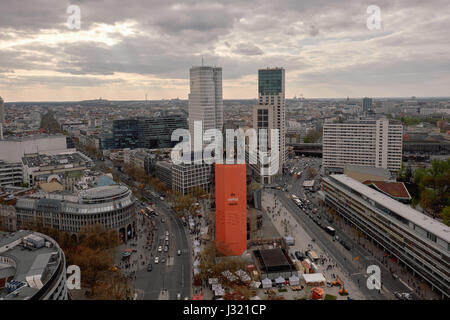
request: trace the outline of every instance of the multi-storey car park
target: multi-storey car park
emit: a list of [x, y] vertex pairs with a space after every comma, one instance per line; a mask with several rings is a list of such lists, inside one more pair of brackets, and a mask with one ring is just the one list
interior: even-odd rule
[[335, 209], [338, 214], [351, 224], [361, 231], [376, 244], [388, 252], [402, 264], [409, 268], [415, 276], [418, 276], [430, 284], [432, 288], [441, 294], [443, 298], [449, 298], [450, 294], [450, 228], [442, 223], [367, 186], [347, 176], [343, 175], [331, 175], [322, 179], [322, 186], [326, 205]]
[[66, 275], [66, 261], [64, 253], [55, 240], [43, 234], [31, 231], [21, 230], [14, 233], [0, 232], [0, 300], [67, 300], [68, 298]]
[[41, 220], [45, 226], [69, 233], [76, 238], [84, 226], [88, 226], [96, 224], [100, 224], [109, 229], [118, 231], [120, 238], [125, 241], [135, 236], [136, 228], [136, 213], [135, 204], [136, 200], [131, 191], [127, 186], [121, 185], [113, 185], [93, 188], [81, 191], [77, 194], [60, 192], [48, 193], [41, 193], [19, 198], [16, 203], [17, 219], [18, 228], [28, 222], [36, 222]]

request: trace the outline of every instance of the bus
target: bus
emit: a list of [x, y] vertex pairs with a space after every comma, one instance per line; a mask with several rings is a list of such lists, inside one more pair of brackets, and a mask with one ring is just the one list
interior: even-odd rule
[[334, 228], [330, 227], [332, 226], [327, 226], [325, 229], [327, 233], [334, 237], [336, 233]]

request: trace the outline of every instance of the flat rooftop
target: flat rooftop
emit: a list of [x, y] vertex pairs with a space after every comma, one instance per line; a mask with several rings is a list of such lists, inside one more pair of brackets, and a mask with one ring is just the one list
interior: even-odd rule
[[292, 262], [289, 258], [284, 250], [280, 248], [273, 248], [275, 249], [270, 249], [254, 250], [253, 252], [259, 264], [262, 271], [271, 272], [276, 272], [291, 271], [295, 267]]
[[[43, 274], [41, 279], [43, 286], [48, 281], [57, 269], [61, 258], [59, 246], [55, 246], [55, 241], [41, 234], [31, 231], [22, 230], [12, 233], [0, 232], [0, 257], [6, 257], [12, 259], [16, 263], [15, 267], [6, 263], [0, 265], [0, 279], [13, 277], [9, 281], [19, 281], [27, 283], [26, 276], [33, 274]], [[29, 298], [39, 291], [39, 289], [31, 287], [28, 284], [20, 290], [18, 295], [12, 295], [7, 292], [6, 288], [0, 289], [0, 299], [7, 299], [21, 300]], [[50, 241], [52, 244], [51, 248], [45, 246], [34, 249], [27, 248], [22, 244], [21, 240], [29, 236], [37, 238], [42, 238], [46, 241]]]
[[343, 174], [330, 175], [331, 178], [357, 191], [362, 195], [397, 214], [424, 229], [430, 232], [449, 243], [450, 243], [450, 227], [437, 220], [433, 219], [418, 211], [400, 202], [395, 200], [390, 197], [367, 186]]
[[87, 163], [86, 159], [81, 156], [78, 152], [74, 152], [76, 153], [52, 155], [40, 154], [25, 155], [22, 159], [23, 164], [29, 167], [38, 167], [53, 166], [66, 165], [78, 163]]

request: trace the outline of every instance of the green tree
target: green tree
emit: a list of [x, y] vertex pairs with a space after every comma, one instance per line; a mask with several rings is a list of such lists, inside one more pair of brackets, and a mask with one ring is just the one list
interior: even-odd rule
[[441, 215], [443, 220], [443, 223], [449, 226], [450, 226], [450, 206], [446, 206], [442, 211]]

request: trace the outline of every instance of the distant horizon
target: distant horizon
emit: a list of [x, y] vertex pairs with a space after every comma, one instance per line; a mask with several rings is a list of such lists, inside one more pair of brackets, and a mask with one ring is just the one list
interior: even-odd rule
[[[168, 98], [147, 100], [131, 99], [108, 99], [102, 98], [100, 99], [69, 100], [43, 100], [39, 101], [35, 100], [25, 101], [4, 101], [5, 105], [9, 104], [24, 103], [72, 103], [93, 102], [98, 101], [121, 102], [154, 102], [175, 100], [184, 101], [188, 101], [188, 98]], [[417, 100], [424, 99], [450, 99], [450, 96], [385, 96], [376, 97], [366, 96], [360, 97], [348, 97], [350, 101], [353, 100], [361, 100], [366, 97], [375, 100], [381, 100], [385, 99], [398, 100], [413, 99], [413, 97]], [[311, 98], [304, 98], [305, 101], [312, 100], [332, 100], [336, 101], [343, 100], [347, 100], [347, 97], [340, 97], [342, 98], [334, 97], [330, 98], [320, 97], [315, 97]], [[227, 98], [222, 101], [241, 100], [257, 100], [257, 98]], [[286, 100], [294, 100], [294, 96], [290, 98], [286, 98]], [[297, 97], [298, 101], [303, 98]]]

